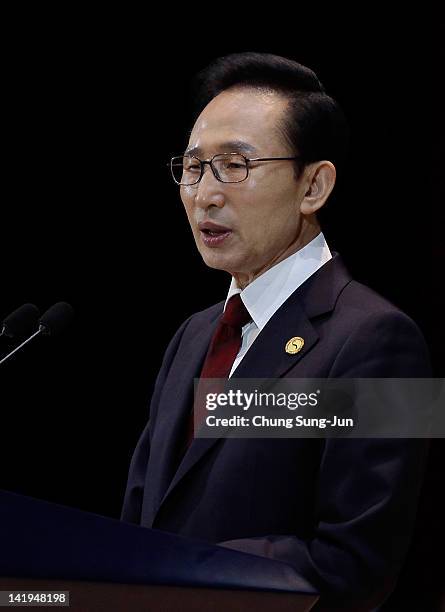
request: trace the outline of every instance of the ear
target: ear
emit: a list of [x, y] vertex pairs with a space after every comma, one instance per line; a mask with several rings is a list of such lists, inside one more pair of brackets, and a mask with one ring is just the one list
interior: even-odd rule
[[316, 213], [325, 203], [331, 193], [336, 181], [336, 170], [334, 165], [329, 161], [324, 160], [310, 164], [304, 169], [305, 179], [303, 182], [306, 191], [300, 206], [300, 212], [305, 215], [310, 215]]

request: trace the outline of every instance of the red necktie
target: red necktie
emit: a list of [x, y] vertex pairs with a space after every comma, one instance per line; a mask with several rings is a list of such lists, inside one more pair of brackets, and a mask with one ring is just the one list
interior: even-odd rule
[[234, 295], [229, 299], [224, 312], [212, 338], [208, 352], [201, 373], [201, 378], [227, 378], [241, 346], [241, 332], [242, 328], [251, 318], [238, 293]]
[[[241, 346], [241, 335], [242, 327], [249, 322], [251, 318], [238, 293], [232, 296], [229, 300], [212, 338], [203, 366], [200, 378], [228, 378], [230, 371]], [[193, 412], [188, 426], [187, 448], [193, 440]], [[202, 422], [206, 416], [202, 406], [195, 406], [195, 410], [198, 410], [198, 422]]]

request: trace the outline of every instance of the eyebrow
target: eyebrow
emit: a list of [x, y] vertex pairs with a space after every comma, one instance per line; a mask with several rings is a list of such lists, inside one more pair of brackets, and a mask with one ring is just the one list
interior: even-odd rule
[[[232, 141], [227, 141], [222, 143], [217, 147], [223, 152], [233, 152], [248, 153], [252, 153], [256, 154], [257, 150], [254, 146], [250, 144], [240, 140], [234, 140]], [[188, 148], [185, 152], [186, 155], [194, 155], [198, 156], [203, 154], [203, 148], [199, 147], [194, 147]]]

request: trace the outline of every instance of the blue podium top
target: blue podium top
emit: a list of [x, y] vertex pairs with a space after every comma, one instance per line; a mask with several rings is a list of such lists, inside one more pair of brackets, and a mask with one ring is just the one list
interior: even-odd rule
[[4, 576], [82, 580], [111, 582], [259, 590], [311, 594], [317, 594], [316, 590], [288, 564], [155, 530], [141, 527], [68, 507], [0, 490], [0, 574]]

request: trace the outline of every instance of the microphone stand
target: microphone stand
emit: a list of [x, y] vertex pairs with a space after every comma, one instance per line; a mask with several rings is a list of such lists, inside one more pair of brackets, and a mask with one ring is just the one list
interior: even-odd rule
[[0, 364], [1, 364], [13, 355], [20, 349], [28, 343], [43, 331], [44, 331], [45, 327], [44, 325], [40, 325], [38, 330], [28, 338], [19, 345], [12, 351], [3, 358], [0, 360]]

